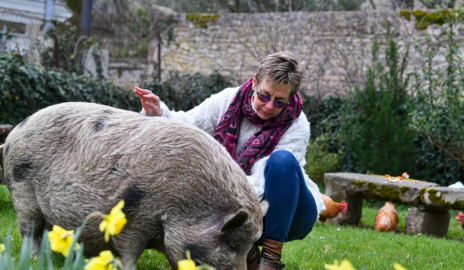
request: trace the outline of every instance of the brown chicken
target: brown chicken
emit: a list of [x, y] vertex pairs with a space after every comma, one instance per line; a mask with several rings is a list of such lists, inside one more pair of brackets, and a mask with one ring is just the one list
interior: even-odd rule
[[375, 226], [376, 230], [382, 232], [386, 232], [395, 231], [398, 225], [399, 221], [398, 215], [397, 212], [395, 205], [391, 202], [386, 202], [384, 206], [380, 209], [375, 218]]
[[320, 215], [319, 220], [323, 222], [324, 222], [329, 218], [333, 218], [337, 216], [340, 212], [342, 214], [346, 212], [348, 205], [344, 200], [340, 203], [335, 202], [329, 197], [323, 194], [321, 194], [323, 199], [324, 204], [327, 209], [323, 211]]
[[457, 215], [456, 220], [460, 223], [461, 223], [462, 228], [464, 229], [464, 214], [461, 212]]

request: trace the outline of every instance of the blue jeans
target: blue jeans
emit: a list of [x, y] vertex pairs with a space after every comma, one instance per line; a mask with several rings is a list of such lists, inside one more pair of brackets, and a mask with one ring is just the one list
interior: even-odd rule
[[262, 237], [281, 242], [287, 242], [304, 238], [312, 229], [317, 219], [317, 208], [314, 199], [305, 182], [301, 168], [298, 162], [291, 152], [280, 150], [271, 154], [266, 164], [264, 172], [265, 178], [265, 198], [269, 203], [269, 209], [264, 219], [264, 228]]

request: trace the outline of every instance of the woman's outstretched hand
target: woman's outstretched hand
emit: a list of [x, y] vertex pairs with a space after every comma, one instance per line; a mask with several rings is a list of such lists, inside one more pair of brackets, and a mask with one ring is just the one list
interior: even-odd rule
[[136, 86], [135, 85], [134, 91], [139, 97], [141, 101], [141, 104], [145, 111], [147, 115], [156, 116], [161, 116], [162, 114], [160, 99], [157, 95], [153, 94], [150, 90], [142, 89]]

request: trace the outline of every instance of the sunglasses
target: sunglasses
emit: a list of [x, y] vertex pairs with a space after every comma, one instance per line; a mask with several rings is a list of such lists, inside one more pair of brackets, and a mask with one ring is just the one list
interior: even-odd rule
[[273, 101], [273, 105], [277, 108], [282, 109], [286, 107], [291, 104], [282, 101], [276, 100], [272, 100], [269, 96], [259, 92], [259, 90], [258, 85], [257, 88], [258, 90], [255, 91], [257, 95], [258, 100], [259, 100], [262, 102], [266, 103], [270, 101]]

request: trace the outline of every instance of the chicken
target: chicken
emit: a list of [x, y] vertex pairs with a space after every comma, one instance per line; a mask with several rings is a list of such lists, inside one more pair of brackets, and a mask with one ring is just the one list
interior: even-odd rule
[[327, 218], [332, 218], [336, 217], [339, 213], [344, 214], [347, 210], [348, 205], [344, 200], [340, 203], [335, 202], [329, 197], [323, 194], [321, 194], [323, 199], [324, 204], [327, 209], [323, 211], [320, 215], [319, 220], [323, 222], [325, 222]]
[[384, 206], [380, 209], [375, 218], [375, 227], [376, 231], [385, 232], [395, 231], [398, 225], [399, 221], [398, 215], [397, 212], [395, 205], [391, 202], [386, 202]]
[[460, 223], [461, 223], [462, 228], [464, 229], [464, 214], [461, 212], [457, 215], [456, 220]]

